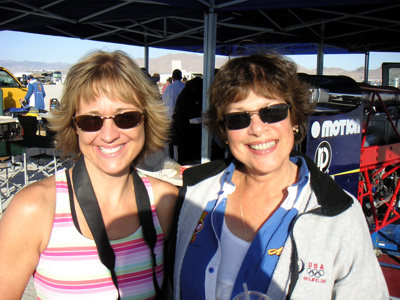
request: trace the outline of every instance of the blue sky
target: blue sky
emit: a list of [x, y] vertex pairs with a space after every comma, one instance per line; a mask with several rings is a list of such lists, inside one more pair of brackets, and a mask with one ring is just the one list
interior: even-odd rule
[[[59, 62], [72, 64], [76, 62], [88, 52], [97, 49], [101, 49], [110, 51], [117, 50], [122, 50], [128, 53], [135, 58], [144, 58], [144, 51], [143, 47], [129, 46], [121, 44], [107, 43], [76, 39], [25, 33], [8, 31], [0, 31], [0, 39], [2, 46], [0, 49], [0, 58], [3, 60], [26, 61], [24, 60], [50, 63]], [[324, 67], [336, 67], [348, 70], [353, 70], [363, 66], [365, 58], [363, 54], [350, 54], [346, 55], [324, 55]], [[369, 69], [375, 69], [380, 67], [383, 62], [400, 62], [400, 53], [384, 53], [372, 52], [370, 55]], [[310, 69], [316, 68], [316, 55], [297, 55], [290, 57], [303, 67]], [[149, 54], [150, 58], [155, 58], [170, 53], [179, 53], [179, 51], [165, 50], [154, 48], [149, 48]]]

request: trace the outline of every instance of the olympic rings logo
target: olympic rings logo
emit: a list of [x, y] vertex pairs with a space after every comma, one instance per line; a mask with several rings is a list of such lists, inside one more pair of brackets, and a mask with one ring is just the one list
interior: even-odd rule
[[307, 271], [307, 272], [310, 277], [314, 277], [319, 278], [323, 276], [324, 276], [325, 273], [324, 270], [321, 270], [308, 268]]

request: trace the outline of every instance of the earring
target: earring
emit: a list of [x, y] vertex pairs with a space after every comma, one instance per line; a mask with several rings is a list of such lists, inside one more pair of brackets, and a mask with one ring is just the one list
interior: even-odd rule
[[229, 145], [228, 141], [225, 141], [226, 144]]
[[299, 132], [298, 126], [295, 126], [294, 128], [293, 126], [293, 130], [294, 134], [298, 134]]

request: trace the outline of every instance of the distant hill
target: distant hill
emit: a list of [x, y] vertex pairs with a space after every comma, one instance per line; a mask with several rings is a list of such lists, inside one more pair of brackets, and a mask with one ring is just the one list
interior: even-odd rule
[[13, 73], [17, 73], [24, 72], [39, 70], [50, 70], [59, 71], [63, 72], [61, 73], [65, 75], [71, 66], [70, 64], [58, 62], [56, 63], [32, 62], [33, 61], [22, 61], [0, 60], [0, 66], [7, 68], [7, 69]]
[[[180, 54], [169, 54], [156, 58], [149, 59], [149, 73], [171, 74], [173, 69], [173, 61], [180, 61], [181, 69], [187, 72], [198, 73], [203, 73], [203, 56], [200, 54], [193, 54], [184, 53]], [[22, 61], [0, 60], [0, 66], [4, 67], [15, 73], [37, 70], [60, 70], [64, 76], [72, 65], [60, 62], [53, 63], [49, 63], [26, 61]], [[350, 77], [359, 82], [362, 82], [364, 78], [364, 67], [360, 67], [355, 70], [350, 71], [339, 68], [324, 68], [324, 75], [345, 75]], [[381, 80], [381, 68], [369, 71], [369, 79]], [[217, 57], [215, 64], [216, 68], [220, 68], [228, 58], [222, 57]], [[311, 74], [316, 74], [316, 69], [307, 69], [299, 65], [298, 68], [300, 72]], [[144, 58], [134, 58], [140, 67], [144, 66]]]

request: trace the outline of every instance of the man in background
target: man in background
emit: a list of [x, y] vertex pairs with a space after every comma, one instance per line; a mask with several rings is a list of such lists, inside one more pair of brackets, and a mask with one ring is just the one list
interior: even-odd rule
[[168, 77], [165, 83], [162, 88], [161, 93], [162, 94], [163, 94], [167, 86], [170, 86], [168, 85], [172, 84], [172, 78], [170, 77]]
[[35, 107], [39, 109], [45, 110], [45, 104], [44, 99], [46, 95], [42, 84], [37, 81], [31, 74], [27, 79], [28, 85], [28, 89], [27, 93], [24, 98], [21, 99], [20, 102], [23, 107]]
[[162, 95], [162, 100], [167, 107], [168, 109], [168, 115], [171, 120], [172, 118], [176, 102], [178, 97], [185, 85], [181, 80], [182, 78], [182, 73], [179, 69], [175, 69], [172, 74], [172, 84], [168, 85]]
[[[201, 164], [202, 130], [202, 116], [203, 112], [202, 108], [203, 88], [203, 79], [200, 77], [195, 77], [188, 81], [178, 97], [175, 106], [171, 134], [171, 143], [174, 149], [178, 148], [174, 153], [174, 158], [180, 165], [186, 165]], [[221, 142], [212, 137], [211, 148], [211, 160], [225, 158], [225, 149]], [[218, 70], [219, 69], [215, 69], [215, 75]]]

